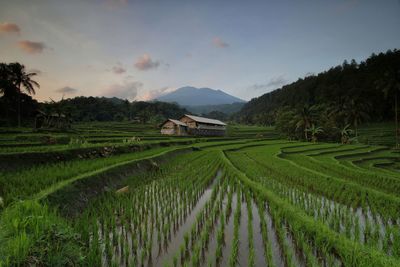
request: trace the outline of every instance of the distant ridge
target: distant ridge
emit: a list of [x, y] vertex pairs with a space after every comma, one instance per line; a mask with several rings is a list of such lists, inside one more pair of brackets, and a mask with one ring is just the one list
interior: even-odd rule
[[187, 106], [185, 105], [181, 107], [183, 107], [194, 114], [206, 114], [213, 111], [221, 112], [225, 114], [230, 115], [234, 113], [239, 112], [241, 109], [246, 103], [244, 102], [234, 102], [236, 103], [229, 104], [211, 105], [191, 106]]
[[222, 91], [209, 88], [198, 88], [187, 86], [178, 89], [175, 91], [162, 96], [156, 98], [155, 100], [166, 102], [174, 102], [182, 106], [195, 106], [216, 105], [238, 103], [245, 103], [246, 101], [228, 94]]

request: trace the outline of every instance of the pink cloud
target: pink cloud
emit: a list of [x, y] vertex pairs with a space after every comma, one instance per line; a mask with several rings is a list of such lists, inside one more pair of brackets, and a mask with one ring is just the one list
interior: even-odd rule
[[125, 81], [124, 83], [120, 84], [114, 84], [110, 86], [103, 92], [103, 96], [112, 97], [117, 97], [123, 99], [127, 99], [132, 100], [136, 98], [138, 90], [144, 85], [141, 82], [137, 81]]
[[215, 37], [212, 42], [215, 47], [222, 48], [226, 48], [230, 46], [227, 42], [224, 41], [220, 38], [219, 37]]
[[175, 89], [168, 87], [164, 87], [162, 88], [148, 91], [141, 95], [137, 98], [138, 100], [147, 101], [153, 100], [156, 99], [161, 96], [171, 92], [175, 90]]
[[7, 23], [0, 23], [0, 33], [20, 33], [20, 29], [18, 25], [13, 23], [9, 23], [5, 22]]
[[139, 57], [134, 65], [139, 70], [144, 71], [156, 68], [160, 65], [160, 62], [158, 61], [153, 61], [150, 56], [150, 55], [146, 53]]
[[115, 74], [122, 74], [126, 72], [126, 69], [123, 67], [119, 65], [115, 66], [114, 67], [113, 65], [112, 70]]
[[43, 51], [46, 47], [44, 43], [40, 42], [36, 42], [25, 40], [21, 41], [19, 41], [18, 44], [19, 48], [25, 52], [31, 54], [35, 54], [43, 52]]
[[74, 94], [78, 92], [79, 91], [78, 89], [67, 86], [66, 87], [60, 88], [54, 91], [56, 92], [64, 94]]

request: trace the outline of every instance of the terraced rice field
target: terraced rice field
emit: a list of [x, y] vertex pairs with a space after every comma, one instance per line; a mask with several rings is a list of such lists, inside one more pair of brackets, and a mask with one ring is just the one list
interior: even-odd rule
[[67, 157], [61, 162], [42, 163], [23, 169], [10, 169], [2, 173], [3, 184], [0, 193], [4, 201], [4, 208], [0, 216], [0, 266], [21, 265], [144, 266], [400, 266], [400, 192], [399, 153], [382, 146], [292, 142], [278, 139], [268, 130], [243, 128], [244, 136], [238, 130], [235, 135], [222, 139], [202, 139], [162, 146], [150, 146], [144, 149], [88, 158]]
[[359, 129], [359, 141], [366, 144], [373, 145], [383, 145], [393, 147], [396, 145], [395, 138], [395, 124], [392, 122], [387, 122], [383, 123], [373, 123], [365, 125]]

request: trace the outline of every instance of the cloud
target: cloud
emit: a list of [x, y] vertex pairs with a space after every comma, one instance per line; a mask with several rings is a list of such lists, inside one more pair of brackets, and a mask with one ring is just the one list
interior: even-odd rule
[[305, 77], [315, 76], [315, 73], [313, 72], [307, 72], [305, 75]]
[[285, 79], [283, 75], [275, 77], [274, 77], [270, 79], [268, 83], [266, 85], [269, 87], [279, 87], [287, 83], [288, 81], [289, 80]]
[[160, 64], [160, 62], [158, 61], [153, 61], [150, 56], [150, 55], [146, 53], [137, 59], [137, 60], [135, 64], [134, 64], [136, 68], [142, 71], [149, 70], [155, 68], [157, 68]]
[[27, 53], [31, 54], [42, 53], [43, 51], [46, 47], [44, 43], [40, 42], [34, 42], [26, 40], [22, 40], [24, 41], [19, 41], [18, 44], [19, 48]]
[[250, 85], [250, 89], [259, 91], [260, 90], [264, 90], [268, 89], [268, 86], [265, 84], [255, 84], [251, 86]]
[[18, 25], [13, 23], [9, 23], [5, 22], [6, 23], [0, 23], [0, 33], [20, 33], [20, 29]]
[[280, 76], [272, 77], [267, 83], [263, 84], [255, 84], [251, 86], [250, 85], [250, 89], [257, 90], [265, 90], [273, 88], [273, 89], [278, 88], [288, 83], [288, 80], [283, 77], [285, 76], [281, 75]]
[[212, 40], [212, 44], [216, 47], [221, 48], [226, 48], [230, 46], [227, 42], [226, 42], [221, 39], [222, 38], [216, 37]]
[[120, 65], [118, 64], [117, 66], [113, 66], [112, 68], [112, 72], [116, 74], [122, 74], [126, 72], [126, 69]]
[[161, 96], [171, 92], [175, 90], [174, 88], [167, 87], [163, 87], [163, 88], [151, 90], [146, 92], [138, 97], [137, 99], [140, 100], [144, 101], [148, 101], [156, 99]]
[[141, 82], [137, 81], [125, 81], [124, 83], [120, 84], [116, 84], [112, 85], [105, 90], [103, 94], [104, 96], [109, 97], [117, 97], [123, 99], [127, 99], [132, 100], [136, 98], [138, 90], [144, 85]]
[[124, 6], [128, 4], [128, 0], [106, 0], [105, 2], [108, 7], [117, 7]]
[[340, 13], [344, 13], [349, 11], [353, 9], [357, 6], [359, 1], [357, 0], [346, 0], [340, 3], [336, 6], [336, 12]]
[[55, 90], [55, 92], [65, 94], [74, 94], [78, 92], [80, 90], [73, 88], [72, 88], [68, 86], [61, 88]]

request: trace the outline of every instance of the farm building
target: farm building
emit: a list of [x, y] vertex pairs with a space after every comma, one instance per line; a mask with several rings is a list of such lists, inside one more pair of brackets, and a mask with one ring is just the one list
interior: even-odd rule
[[161, 134], [178, 135], [188, 135], [211, 136], [224, 136], [226, 129], [226, 124], [218, 120], [201, 117], [197, 116], [189, 115], [184, 115], [178, 120], [170, 119], [163, 123], [161, 130]]
[[187, 135], [187, 125], [179, 120], [169, 119], [163, 123], [161, 129], [161, 134], [170, 135]]

